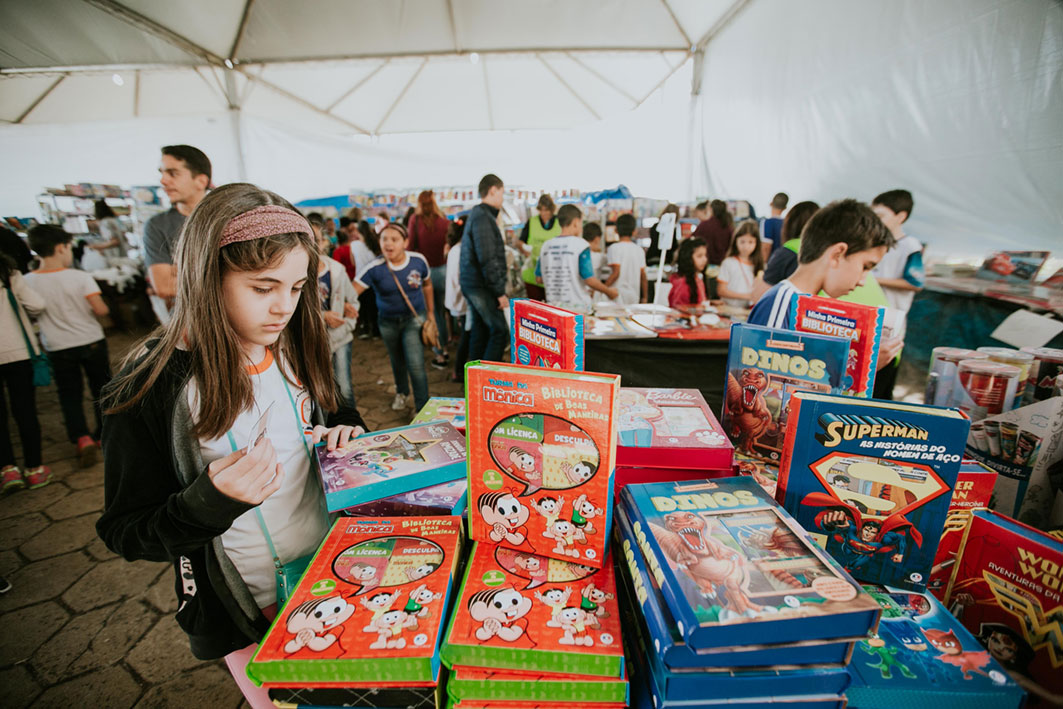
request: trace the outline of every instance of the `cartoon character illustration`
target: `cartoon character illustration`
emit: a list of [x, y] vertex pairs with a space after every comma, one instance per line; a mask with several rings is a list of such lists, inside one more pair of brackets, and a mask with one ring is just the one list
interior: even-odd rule
[[990, 656], [988, 651], [970, 652], [963, 651], [960, 641], [952, 630], [928, 629], [923, 632], [927, 639], [934, 648], [942, 652], [936, 659], [944, 663], [956, 666], [961, 670], [963, 679], [973, 679], [969, 673], [973, 672], [989, 677], [988, 673], [980, 668], [990, 663]]
[[551, 618], [546, 624], [547, 627], [561, 627], [558, 617], [561, 610], [567, 603], [572, 593], [572, 589], [566, 586], [563, 590], [559, 588], [551, 588], [544, 592], [536, 591], [533, 593], [535, 598], [551, 609]]
[[701, 444], [705, 446], [718, 446], [724, 444], [727, 440], [725, 436], [714, 430], [708, 429], [697, 429], [690, 434]]
[[398, 591], [381, 591], [369, 597], [361, 597], [360, 602], [366, 609], [372, 613], [372, 617], [370, 625], [362, 629], [368, 632], [372, 632], [369, 628], [386, 612], [390, 609], [399, 596]]
[[909, 539], [918, 547], [922, 547], [922, 534], [903, 514], [896, 513], [881, 520], [873, 519], [864, 519], [859, 509], [826, 493], [810, 493], [803, 498], [802, 505], [827, 508], [814, 516], [814, 525], [828, 535], [828, 551], [851, 573], [858, 575], [875, 557], [886, 557], [895, 564], [903, 563]]
[[415, 568], [407, 568], [405, 572], [410, 581], [418, 581], [428, 576], [440, 567], [438, 562], [431, 562], [429, 563], [423, 564]]
[[[299, 605], [290, 612], [285, 622], [287, 631], [295, 636], [284, 645], [284, 652], [288, 655], [292, 655], [304, 649], [314, 653], [314, 657], [327, 657], [331, 659], [341, 656], [345, 653], [340, 641], [344, 628], [343, 624], [354, 614], [356, 607], [341, 596], [335, 595], [307, 601]], [[321, 654], [328, 651], [327, 656]]]
[[655, 405], [647, 401], [638, 392], [622, 389], [618, 397], [618, 413], [617, 424], [619, 441], [620, 445], [646, 447], [651, 446], [654, 430], [652, 421], [662, 418], [661, 410]]
[[703, 595], [710, 598], [722, 591], [722, 605], [719, 616], [722, 621], [742, 615], [753, 616], [767, 609], [752, 602], [747, 594], [750, 580], [745, 558], [735, 551], [718, 542], [709, 535], [709, 523], [702, 517], [686, 511], [665, 514], [663, 527], [651, 522], [650, 527], [666, 556], [682, 569], [698, 587]]
[[860, 642], [861, 648], [869, 654], [878, 658], [878, 663], [865, 663], [868, 667], [879, 669], [882, 679], [892, 679], [892, 668], [896, 667], [904, 677], [911, 679], [918, 678], [908, 667], [898, 661], [895, 656], [899, 649], [895, 647], [886, 647], [885, 642], [878, 634], [873, 634], [867, 639]]
[[595, 617], [595, 625], [598, 625], [597, 619], [609, 617], [609, 614], [604, 605], [608, 601], [614, 599], [614, 594], [608, 592], [603, 589], [596, 587], [595, 583], [592, 582], [582, 589], [582, 596], [581, 607]]
[[755, 368], [744, 368], [740, 372], [741, 381], [729, 372], [728, 377], [725, 405], [731, 421], [730, 437], [737, 443], [737, 449], [742, 452], [753, 453], [758, 440], [767, 430], [772, 420], [770, 411], [764, 399], [764, 392], [768, 386], [768, 380], [763, 371]]
[[594, 616], [579, 607], [569, 606], [562, 609], [558, 615], [558, 621], [563, 631], [563, 636], [558, 640], [558, 644], [593, 646], [593, 639], [587, 632], [589, 627], [597, 626]]
[[518, 446], [512, 446], [509, 451], [509, 458], [511, 465], [507, 472], [521, 474], [516, 476], [531, 481], [541, 481], [543, 475], [536, 468], [535, 456]]
[[485, 642], [495, 637], [507, 642], [515, 642], [526, 632], [527, 621], [525, 617], [532, 608], [532, 601], [510, 586], [482, 590], [473, 594], [468, 601], [468, 610], [473, 619], [482, 625], [474, 632], [478, 640]]
[[1029, 664], [1034, 658], [1035, 654], [1031, 646], [1021, 634], [1006, 625], [998, 623], [982, 623], [979, 629], [978, 641], [987, 649], [991, 656], [1010, 672], [1017, 673], [1029, 677]]
[[538, 500], [533, 500], [529, 503], [538, 513], [544, 517], [545, 522], [545, 526], [549, 527], [557, 520], [561, 513], [564, 502], [564, 496], [556, 498], [550, 496], [546, 496]]
[[582, 484], [588, 480], [594, 475], [597, 465], [589, 461], [581, 461], [575, 464], [562, 463], [561, 469], [565, 474], [574, 487]]
[[927, 650], [928, 646], [924, 637], [917, 626], [907, 620], [902, 620], [889, 623], [889, 627], [897, 641], [901, 643], [905, 648], [914, 652], [922, 652]]
[[525, 542], [527, 535], [527, 529], [525, 525], [530, 517], [530, 510], [519, 501], [511, 492], [503, 491], [481, 494], [476, 503], [484, 522], [492, 528], [489, 536], [492, 541], [498, 543], [504, 540], [512, 545], [520, 545]]
[[548, 568], [539, 557], [531, 555], [521, 554], [515, 554], [513, 558], [513, 563], [527, 574], [528, 578], [536, 585], [540, 585], [548, 580]]
[[[430, 610], [429, 605], [433, 602], [442, 599], [442, 593], [434, 592], [428, 588], [426, 584], [420, 584], [410, 592], [407, 602], [403, 610], [415, 618], [426, 618], [429, 614]], [[413, 627], [416, 628], [416, 619]]]
[[580, 494], [573, 503], [571, 520], [573, 525], [582, 532], [581, 538], [577, 540], [586, 543], [586, 538], [582, 535], [591, 534], [595, 534], [597, 530], [591, 521], [595, 518], [601, 516], [603, 512], [602, 508], [596, 506], [588, 500], [588, 494]]
[[[772, 558], [787, 558], [802, 557], [807, 555], [807, 550], [797, 537], [791, 530], [778, 527], [774, 527], [770, 531], [762, 530], [750, 533], [741, 539], [749, 549], [765, 552]], [[762, 572], [770, 574], [782, 582], [794, 588], [803, 588], [807, 585], [784, 568], [776, 568], [762, 561], [756, 561], [756, 565]], [[806, 569], [804, 574], [808, 575], [810, 571]]]
[[556, 520], [542, 532], [542, 536], [546, 538], [555, 540], [555, 545], [552, 551], [556, 553], [568, 556], [579, 557], [580, 553], [578, 550], [569, 548], [574, 545], [577, 539], [583, 533], [570, 522], [565, 520]]
[[848, 489], [851, 482], [851, 479], [847, 475], [840, 473], [833, 473], [827, 475], [828, 483], [834, 487], [841, 489]]
[[368, 646], [372, 649], [403, 649], [406, 645], [406, 639], [400, 636], [404, 629], [417, 629], [417, 620], [415, 616], [409, 614], [406, 610], [392, 609], [383, 613], [378, 617], [374, 617], [370, 624], [364, 628], [363, 632], [379, 634], [377, 640]]
[[361, 583], [363, 593], [374, 588], [379, 585], [378, 568], [375, 566], [366, 562], [358, 561], [351, 565], [348, 571], [348, 577], [355, 583]]

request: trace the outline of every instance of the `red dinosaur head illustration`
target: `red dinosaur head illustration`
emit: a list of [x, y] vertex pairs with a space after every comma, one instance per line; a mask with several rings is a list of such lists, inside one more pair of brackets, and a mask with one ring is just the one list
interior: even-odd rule
[[746, 368], [741, 371], [740, 376], [740, 382], [742, 389], [742, 397], [741, 399], [742, 407], [747, 410], [752, 410], [755, 406], [758, 396], [768, 385], [767, 377], [761, 370], [753, 368]]
[[678, 535], [691, 552], [702, 555], [710, 553], [701, 534], [706, 529], [706, 523], [704, 519], [690, 512], [673, 512], [666, 515], [664, 519], [666, 528]]
[[938, 629], [928, 629], [923, 631], [925, 635], [933, 647], [947, 655], [959, 655], [963, 652], [960, 642], [952, 630], [946, 631]]

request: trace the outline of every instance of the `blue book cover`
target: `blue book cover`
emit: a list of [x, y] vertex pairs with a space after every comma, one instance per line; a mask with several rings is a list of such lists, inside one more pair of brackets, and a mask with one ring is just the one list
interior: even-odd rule
[[943, 530], [971, 422], [957, 410], [888, 401], [866, 400], [798, 391], [790, 402], [790, 425], [787, 432], [786, 451], [780, 470], [776, 498], [851, 575], [863, 582], [884, 584], [919, 591], [926, 587]]
[[882, 605], [883, 615], [877, 632], [860, 643], [849, 668], [854, 681], [847, 692], [851, 705], [864, 709], [892, 709], [899, 707], [914, 709], [969, 709], [973, 707], [1016, 708], [1022, 706], [1025, 693], [999, 664], [945, 607], [933, 595], [886, 587], [869, 585], [864, 588]]
[[665, 602], [684, 641], [695, 650], [763, 644], [766, 638], [775, 643], [851, 638], [865, 634], [876, 625], [880, 608], [832, 558], [819, 548], [789, 514], [775, 503], [751, 477], [735, 477], [714, 480], [636, 484], [623, 487], [620, 496], [651, 574], [657, 575]]
[[840, 392], [844, 385], [851, 342], [846, 338], [774, 329], [749, 324], [736, 324], [731, 327], [723, 410], [720, 424], [735, 445], [735, 452], [777, 464], [782, 456], [782, 450], [789, 414], [789, 401], [794, 391]]
[[695, 651], [684, 642], [664, 601], [657, 578], [650, 572], [639, 546], [632, 524], [622, 505], [617, 508], [615, 526], [618, 564], [637, 609], [634, 614], [647, 645], [646, 650], [658, 657], [665, 667], [670, 670], [718, 668], [741, 668], [783, 666], [844, 665], [848, 663], [857, 638], [832, 642], [809, 641], [782, 645], [766, 644]]

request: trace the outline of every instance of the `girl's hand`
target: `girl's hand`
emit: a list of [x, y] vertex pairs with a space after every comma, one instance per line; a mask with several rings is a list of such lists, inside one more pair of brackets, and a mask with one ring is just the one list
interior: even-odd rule
[[341, 327], [344, 323], [344, 319], [334, 312], [326, 310], [327, 311], [323, 311], [323, 316], [327, 326], [331, 328]]
[[252, 505], [258, 505], [279, 489], [283, 481], [284, 473], [282, 466], [277, 462], [276, 453], [270, 441], [266, 437], [248, 453], [242, 448], [209, 464], [207, 472], [215, 488], [230, 498]]
[[327, 439], [327, 450], [331, 451], [346, 444], [351, 438], [360, 435], [365, 432], [363, 428], [359, 426], [351, 426], [343, 425], [330, 428], [319, 425], [313, 428], [312, 435], [312, 444], [316, 445], [323, 439]]

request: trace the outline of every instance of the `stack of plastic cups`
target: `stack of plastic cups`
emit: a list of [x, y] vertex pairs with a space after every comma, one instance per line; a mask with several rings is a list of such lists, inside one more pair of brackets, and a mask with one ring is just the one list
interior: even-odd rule
[[958, 375], [957, 366], [959, 362], [968, 359], [982, 360], [990, 358], [988, 354], [969, 349], [948, 347], [935, 347], [932, 352], [932, 357], [926, 386], [924, 402], [929, 405], [944, 406], [951, 406], [952, 392], [958, 385]]
[[974, 422], [1014, 408], [1015, 395], [1021, 374], [1019, 367], [981, 359], [964, 359], [957, 364], [959, 384], [951, 390], [950, 406], [960, 407]]
[[1033, 356], [1034, 360], [1030, 369], [1024, 399], [1024, 404], [1029, 404], [1049, 398], [1053, 396], [1054, 382], [1063, 372], [1063, 349], [1059, 349], [1043, 347], [1022, 347], [1021, 351]]
[[977, 351], [989, 355], [989, 360], [1019, 367], [1020, 371], [1020, 379], [1015, 395], [1013, 408], [1018, 408], [1024, 404], [1024, 396], [1028, 378], [1035, 359], [1033, 354], [1009, 348], [995, 347], [979, 347]]

